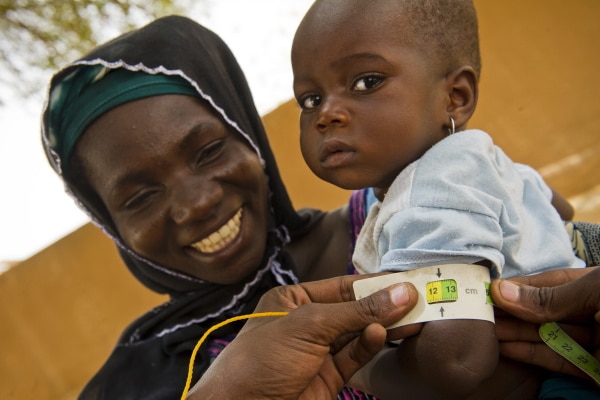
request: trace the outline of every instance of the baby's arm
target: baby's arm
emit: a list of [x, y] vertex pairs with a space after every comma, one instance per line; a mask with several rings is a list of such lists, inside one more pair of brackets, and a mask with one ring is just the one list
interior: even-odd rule
[[396, 354], [399, 362], [400, 373], [414, 388], [416, 393], [425, 393], [429, 394], [428, 398], [463, 399], [474, 393], [481, 383], [492, 375], [496, 368], [498, 360], [498, 344], [493, 323], [479, 320], [446, 320], [444, 321], [433, 321], [425, 323], [419, 335], [406, 339], [399, 344]]
[[424, 323], [420, 334], [403, 340], [394, 351], [387, 351], [371, 363], [360, 374], [360, 379], [353, 378], [352, 384], [383, 399], [399, 398], [464, 399], [474, 394], [483, 382], [495, 372], [498, 360], [498, 347], [494, 326], [490, 321], [472, 320], [447, 320]]
[[498, 348], [494, 325], [490, 321], [472, 320], [427, 321], [419, 334], [403, 340], [396, 349], [389, 349], [383, 352], [351, 380], [351, 385], [383, 399], [402, 398], [451, 399], [463, 399], [475, 393], [482, 382], [491, 376], [496, 368], [498, 357]]
[[569, 221], [573, 219], [575, 211], [573, 207], [567, 199], [553, 189], [552, 190], [552, 204], [559, 214], [564, 221]]
[[[352, 377], [349, 385], [370, 393], [382, 399], [411, 398], [437, 398], [446, 399], [446, 396], [434, 392], [433, 388], [427, 387], [423, 389], [422, 384], [402, 375], [399, 371], [400, 357], [398, 357], [396, 348], [390, 347], [380, 352], [369, 364]], [[532, 366], [512, 361], [501, 357], [497, 367], [492, 376], [482, 382], [473, 394], [467, 397], [470, 400], [516, 400], [536, 398], [544, 371]]]

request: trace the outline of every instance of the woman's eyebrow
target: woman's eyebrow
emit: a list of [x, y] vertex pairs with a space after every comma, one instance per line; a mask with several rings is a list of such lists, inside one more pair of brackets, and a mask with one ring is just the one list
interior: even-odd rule
[[179, 146], [180, 151], [184, 151], [190, 148], [195, 142], [203, 133], [213, 130], [218, 126], [215, 122], [211, 121], [202, 121], [192, 126], [184, 137]]

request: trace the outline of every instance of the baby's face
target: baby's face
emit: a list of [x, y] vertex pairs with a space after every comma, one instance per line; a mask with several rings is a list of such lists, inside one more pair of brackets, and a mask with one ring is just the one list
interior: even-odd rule
[[369, 2], [366, 7], [346, 7], [341, 3], [330, 8], [326, 2], [320, 9], [312, 9], [298, 29], [292, 48], [292, 61], [294, 76], [294, 94], [302, 110], [300, 118], [301, 148], [305, 161], [314, 173], [322, 179], [346, 189], [374, 187], [385, 191], [397, 174], [445, 136], [448, 118], [444, 76], [437, 76], [424, 53], [410, 44], [410, 28], [404, 29], [399, 17], [391, 18], [388, 13]]

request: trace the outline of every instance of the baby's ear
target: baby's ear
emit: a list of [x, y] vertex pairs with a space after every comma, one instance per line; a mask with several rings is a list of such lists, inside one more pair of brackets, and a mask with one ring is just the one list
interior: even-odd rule
[[461, 66], [448, 74], [446, 80], [448, 87], [449, 102], [447, 112], [454, 118], [457, 128], [465, 126], [474, 112], [477, 104], [478, 94], [478, 77], [474, 70], [471, 66]]

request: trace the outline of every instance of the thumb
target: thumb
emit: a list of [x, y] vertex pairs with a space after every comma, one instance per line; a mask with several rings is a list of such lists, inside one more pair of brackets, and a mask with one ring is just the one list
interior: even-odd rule
[[[344, 303], [347, 305], [354, 304], [354, 323], [347, 319], [345, 320], [350, 324], [358, 323], [362, 331], [360, 335], [345, 346], [338, 348], [334, 355], [335, 363], [344, 381], [348, 381], [357, 371], [365, 365], [380, 351], [384, 344], [386, 335], [384, 327], [392, 324], [406, 315], [415, 305], [418, 299], [417, 291], [412, 283], [401, 283], [377, 292], [367, 297], [352, 303]], [[342, 334], [352, 328], [347, 325], [337, 332]]]
[[583, 278], [561, 285], [553, 287], [534, 287], [505, 280], [493, 280], [491, 287], [491, 294], [497, 306], [515, 316], [527, 321], [539, 323], [553, 321], [558, 321], [588, 316], [595, 313], [600, 309], [600, 292], [598, 288], [598, 279], [592, 279], [593, 274], [589, 274]]
[[[401, 319], [414, 307], [418, 299], [418, 294], [415, 287], [410, 283], [404, 282], [385, 288], [359, 300], [327, 304], [314, 303], [306, 304], [292, 312], [299, 314], [303, 314], [323, 329], [309, 334], [323, 343], [332, 343], [337, 339], [349, 333], [354, 333], [362, 331], [371, 324], [378, 324], [384, 326], [388, 326]], [[322, 311], [326, 308], [326, 312]]]
[[381, 290], [355, 302], [354, 301], [356, 315], [364, 322], [374, 322], [386, 326], [393, 324], [405, 316], [416, 305], [418, 298], [418, 294], [416, 289], [412, 283], [407, 282], [403, 282]]

